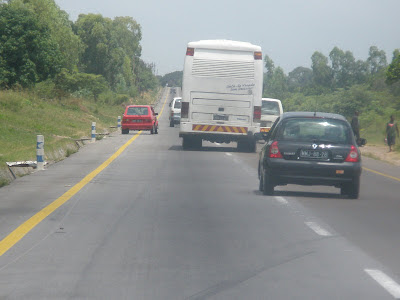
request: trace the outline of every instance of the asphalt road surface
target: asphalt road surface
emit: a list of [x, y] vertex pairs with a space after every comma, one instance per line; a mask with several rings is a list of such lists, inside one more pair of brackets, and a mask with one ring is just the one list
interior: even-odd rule
[[277, 188], [275, 196], [263, 196], [258, 190], [257, 168], [258, 153], [239, 153], [234, 145], [203, 143], [203, 149], [183, 152], [178, 125], [170, 129], [168, 119], [168, 104], [171, 98], [180, 94], [179, 88], [173, 95], [166, 87], [156, 108], [160, 115], [159, 135], [133, 132], [127, 135], [116, 134], [87, 146], [63, 161], [28, 176], [22, 177], [0, 190], [0, 299], [394, 299], [400, 297], [400, 169], [384, 163], [365, 159], [359, 200], [352, 200], [340, 195], [338, 189], [327, 187], [304, 187], [291, 185]]

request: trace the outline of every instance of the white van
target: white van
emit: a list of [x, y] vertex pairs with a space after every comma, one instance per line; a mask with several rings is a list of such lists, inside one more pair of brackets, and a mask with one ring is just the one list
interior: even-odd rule
[[169, 114], [170, 127], [174, 127], [175, 124], [179, 124], [180, 123], [181, 111], [181, 97], [174, 97], [171, 103], [170, 104], [170, 116]]
[[262, 98], [261, 117], [260, 128], [260, 132], [263, 138], [264, 138], [271, 128], [276, 119], [283, 113], [283, 108], [280, 100], [271, 98]]
[[261, 105], [263, 77], [263, 64], [261, 47], [245, 42], [225, 40], [204, 40], [188, 43], [185, 58], [183, 76], [180, 132], [179, 136], [183, 138], [182, 144], [184, 149], [192, 147], [201, 147], [203, 140], [213, 142], [228, 143], [236, 140], [239, 149], [254, 152], [256, 147], [255, 134], [260, 132]]

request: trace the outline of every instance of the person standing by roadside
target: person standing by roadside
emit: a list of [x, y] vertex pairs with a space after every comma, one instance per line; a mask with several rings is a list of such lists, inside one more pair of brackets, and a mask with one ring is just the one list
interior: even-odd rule
[[351, 121], [351, 125], [354, 135], [356, 138], [357, 143], [358, 143], [360, 139], [360, 135], [359, 131], [360, 129], [358, 115], [359, 117], [359, 112], [357, 111], [355, 111]]
[[394, 116], [392, 115], [390, 116], [390, 120], [387, 124], [386, 129], [387, 139], [387, 143], [389, 147], [389, 152], [393, 151], [392, 150], [392, 146], [396, 145], [395, 144], [395, 140], [396, 136], [396, 133], [398, 138], [399, 136], [399, 130], [397, 124], [394, 119]]

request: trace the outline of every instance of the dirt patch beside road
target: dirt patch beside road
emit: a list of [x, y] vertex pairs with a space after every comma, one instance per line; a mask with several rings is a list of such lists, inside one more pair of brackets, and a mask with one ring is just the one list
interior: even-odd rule
[[394, 165], [400, 166], [400, 153], [398, 152], [387, 152], [389, 151], [388, 146], [366, 145], [367, 146], [360, 147], [360, 148], [362, 155], [375, 159], [384, 161], [390, 163]]

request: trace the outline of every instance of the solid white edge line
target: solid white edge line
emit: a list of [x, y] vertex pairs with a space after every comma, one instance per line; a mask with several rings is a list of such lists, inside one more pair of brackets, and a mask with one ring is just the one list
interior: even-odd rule
[[281, 204], [288, 205], [288, 201], [283, 197], [279, 196], [275, 196], [275, 198], [277, 201], [278, 202]]
[[314, 222], [305, 222], [305, 224], [309, 227], [315, 232], [319, 235], [324, 236], [331, 236], [332, 234], [328, 231], [323, 228], [316, 223]]
[[381, 271], [380, 270], [372, 269], [364, 269], [365, 272], [369, 275], [377, 282], [396, 299], [400, 299], [400, 285], [387, 275]]
[[224, 153], [228, 156], [232, 156], [232, 154], [230, 153]]

